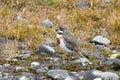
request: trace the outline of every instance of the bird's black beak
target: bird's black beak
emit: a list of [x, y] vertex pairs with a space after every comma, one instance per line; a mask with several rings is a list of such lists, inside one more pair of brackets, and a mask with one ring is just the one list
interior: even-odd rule
[[57, 33], [59, 34], [63, 34], [63, 29], [61, 27], [58, 29], [56, 29]]
[[59, 29], [56, 29], [56, 31], [57, 33]]

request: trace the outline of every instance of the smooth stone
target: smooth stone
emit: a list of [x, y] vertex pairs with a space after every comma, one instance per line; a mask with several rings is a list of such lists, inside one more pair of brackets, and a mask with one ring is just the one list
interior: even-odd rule
[[60, 58], [55, 57], [51, 57], [50, 60], [53, 62], [60, 62]]
[[67, 80], [79, 80], [77, 76], [73, 75], [75, 76], [69, 76], [66, 78], [64, 79]]
[[39, 65], [34, 67], [33, 66], [33, 71], [34, 69], [36, 73], [45, 73], [49, 70], [47, 66], [45, 65]]
[[12, 75], [8, 76], [4, 76], [3, 79], [4, 80], [15, 80], [15, 77]]
[[3, 44], [7, 42], [7, 39], [4, 37], [0, 37], [0, 43], [4, 43]]
[[12, 66], [10, 64], [6, 63], [2, 66], [5, 67], [7, 67]]
[[93, 63], [86, 58], [81, 58], [76, 60], [75, 59], [74, 63], [81, 63], [83, 65], [81, 66], [86, 66], [86, 63], [92, 64]]
[[32, 62], [31, 64], [31, 68], [33, 68], [41, 64], [38, 62]]
[[[119, 76], [116, 74], [111, 72], [103, 72], [98, 70], [88, 70], [88, 71], [82, 71], [77, 73], [78, 78], [81, 80], [90, 80], [90, 79], [93, 80], [96, 79], [97, 80], [98, 79], [98, 80], [102, 79], [102, 80], [119, 80]], [[96, 78], [97, 78], [97, 79]]]
[[26, 22], [27, 20], [27, 18], [23, 16], [18, 15], [17, 18], [17, 20]]
[[114, 50], [111, 52], [115, 53], [120, 54], [120, 50]]
[[22, 72], [21, 75], [27, 77], [28, 79], [29, 80], [36, 80], [35, 74], [27, 72]]
[[112, 51], [107, 47], [106, 47], [103, 45], [96, 45], [96, 48], [100, 51], [104, 51], [102, 50], [108, 51]]
[[48, 80], [47, 76], [43, 75], [45, 74], [40, 73], [37, 77], [36, 80]]
[[52, 77], [54, 79], [63, 79], [67, 78], [70, 74], [70, 72], [66, 70], [50, 70], [47, 72], [48, 76]]
[[42, 24], [50, 28], [54, 27], [53, 26], [53, 23], [48, 19], [44, 19], [46, 20], [42, 21]]
[[45, 53], [48, 53], [46, 55], [53, 55], [55, 51], [54, 48], [48, 45], [41, 45], [40, 44], [39, 49], [37, 53], [40, 54], [45, 55]]
[[19, 58], [23, 60], [24, 59], [26, 59], [30, 57], [30, 54], [21, 54], [17, 56]]
[[0, 72], [3, 72], [4, 70], [4, 68], [1, 64], [0, 66]]
[[7, 76], [13, 74], [15, 70], [15, 67], [12, 65], [6, 63], [6, 64], [3, 65], [3, 74]]
[[65, 80], [74, 80], [72, 78], [68, 76]]
[[[103, 72], [102, 74], [98, 74], [100, 75], [102, 79], [107, 80], [111, 80], [109, 79], [115, 80], [119, 80], [119, 76], [117, 74], [110, 72]], [[96, 73], [95, 72], [95, 74], [96, 74]]]
[[92, 41], [93, 42], [100, 44], [106, 45], [110, 44], [110, 40], [102, 36], [97, 36], [93, 38]]
[[0, 73], [0, 77], [3, 77], [3, 73], [1, 71]]
[[18, 62], [18, 59], [12, 59], [13, 62]]
[[103, 65], [110, 67], [111, 66], [115, 66], [112, 68], [119, 69], [120, 67], [120, 59], [109, 59], [105, 61], [101, 64], [105, 64]]
[[85, 2], [81, 2], [75, 3], [74, 2], [73, 7], [76, 7], [81, 9], [85, 9], [89, 7], [89, 6], [88, 2], [87, 2], [83, 1]]
[[0, 80], [4, 80], [3, 77], [0, 77]]
[[29, 71], [26, 67], [20, 66], [16, 66], [16, 71]]
[[103, 80], [100, 78], [96, 78], [93, 80]]
[[99, 2], [105, 3], [103, 4], [109, 3], [112, 1], [110, 0], [96, 0]]
[[110, 59], [116, 59], [119, 55], [120, 57], [120, 54], [115, 53], [117, 54], [112, 54], [110, 57]]
[[99, 52], [96, 53], [92, 52], [87, 52], [86, 54], [89, 58], [92, 57], [95, 59], [100, 60], [106, 60], [108, 58], [106, 57], [101, 53]]
[[19, 80], [28, 80], [30, 79], [25, 76], [22, 76], [22, 78], [21, 76]]

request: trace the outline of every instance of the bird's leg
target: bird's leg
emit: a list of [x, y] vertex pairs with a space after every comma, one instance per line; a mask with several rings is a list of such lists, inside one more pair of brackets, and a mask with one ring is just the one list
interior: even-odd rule
[[68, 63], [69, 55], [67, 54], [62, 54], [60, 57], [62, 61], [61, 63], [64, 63], [62, 62], [67, 63]]
[[73, 53], [68, 53], [68, 63], [70, 64], [72, 60]]
[[79, 58], [84, 57], [82, 53], [81, 52], [77, 53], [79, 54], [78, 57]]

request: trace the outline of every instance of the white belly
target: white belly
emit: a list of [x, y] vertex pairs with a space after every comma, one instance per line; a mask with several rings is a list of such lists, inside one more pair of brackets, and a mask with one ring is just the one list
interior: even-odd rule
[[74, 52], [73, 51], [67, 48], [64, 42], [63, 35], [61, 35], [57, 34], [57, 38], [60, 38], [60, 44], [59, 45], [62, 50], [68, 53]]
[[64, 41], [65, 40], [61, 39], [60, 46], [61, 49], [66, 52], [71, 53], [73, 51], [69, 49], [68, 49], [64, 43]]

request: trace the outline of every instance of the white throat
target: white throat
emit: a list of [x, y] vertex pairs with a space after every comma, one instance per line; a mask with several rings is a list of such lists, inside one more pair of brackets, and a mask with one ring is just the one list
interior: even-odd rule
[[64, 36], [61, 34], [57, 34], [57, 38], [62, 38]]
[[59, 33], [63, 34], [63, 31], [62, 30], [58, 30], [58, 34]]

